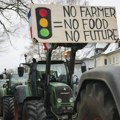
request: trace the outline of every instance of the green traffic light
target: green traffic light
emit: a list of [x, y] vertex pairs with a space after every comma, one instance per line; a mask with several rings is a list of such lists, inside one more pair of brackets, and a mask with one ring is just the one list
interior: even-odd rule
[[40, 31], [40, 35], [44, 37], [45, 37], [49, 36], [49, 32], [48, 29], [44, 28], [43, 27]]

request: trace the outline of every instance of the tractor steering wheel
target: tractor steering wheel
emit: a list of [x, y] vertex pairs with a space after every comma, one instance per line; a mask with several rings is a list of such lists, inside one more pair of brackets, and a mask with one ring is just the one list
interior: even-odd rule
[[50, 75], [50, 82], [56, 82], [56, 79], [54, 75]]

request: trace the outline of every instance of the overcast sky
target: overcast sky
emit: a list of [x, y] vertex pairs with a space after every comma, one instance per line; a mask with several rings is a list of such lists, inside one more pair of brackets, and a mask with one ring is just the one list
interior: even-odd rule
[[[4, 69], [5, 68], [9, 69], [10, 68], [16, 68], [19, 64], [20, 62], [24, 62], [24, 57], [21, 55], [25, 49], [24, 48], [24, 47], [29, 45], [30, 41], [28, 38], [29, 38], [29, 31], [28, 24], [26, 27], [26, 24], [21, 24], [21, 29], [17, 31], [18, 33], [16, 37], [17, 38], [13, 37], [13, 38], [11, 37], [13, 43], [13, 46], [11, 47], [10, 48], [8, 51], [1, 53], [0, 54], [0, 71], [1, 73]], [[118, 26], [119, 34], [120, 37], [120, 0], [89, 0], [90, 2], [90, 7], [91, 5], [98, 6], [114, 6], [116, 7], [117, 17]]]

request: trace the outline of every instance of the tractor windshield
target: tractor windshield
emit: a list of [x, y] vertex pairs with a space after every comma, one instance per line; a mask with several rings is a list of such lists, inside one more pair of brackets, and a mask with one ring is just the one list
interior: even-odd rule
[[[54, 78], [54, 81], [58, 82], [56, 81], [63, 82], [67, 82], [67, 70], [64, 63], [54, 63], [56, 64], [52, 63], [50, 67], [50, 78]], [[41, 64], [37, 65], [37, 72], [38, 70], [40, 75], [45, 74], [46, 69], [46, 65], [44, 64]]]
[[2, 86], [8, 83], [6, 82], [10, 80], [9, 79], [0, 79], [0, 88], [4, 87]]
[[12, 74], [11, 77], [11, 86], [15, 85], [16, 84], [25, 84], [28, 80], [28, 74], [24, 73], [25, 74], [21, 77], [20, 78], [18, 74]]

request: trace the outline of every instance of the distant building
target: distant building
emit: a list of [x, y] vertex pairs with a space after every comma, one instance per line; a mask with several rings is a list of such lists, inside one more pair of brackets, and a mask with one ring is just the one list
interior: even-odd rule
[[96, 55], [96, 66], [100, 66], [109, 65], [119, 65], [120, 67], [120, 48], [118, 49], [117, 49], [111, 52], [104, 54]]
[[91, 47], [88, 47], [87, 49], [79, 51], [79, 53], [76, 58], [77, 58], [77, 61], [80, 61], [78, 62], [82, 64], [76, 64], [75, 67], [75, 73], [80, 77], [82, 73], [81, 71], [81, 67], [83, 64], [83, 62], [86, 66], [86, 70], [89, 70], [95, 67], [109, 65], [120, 65], [120, 48], [118, 43], [114, 43], [108, 44], [109, 43], [105, 44], [107, 43], [103, 44], [97, 44], [92, 47], [92, 50]]

